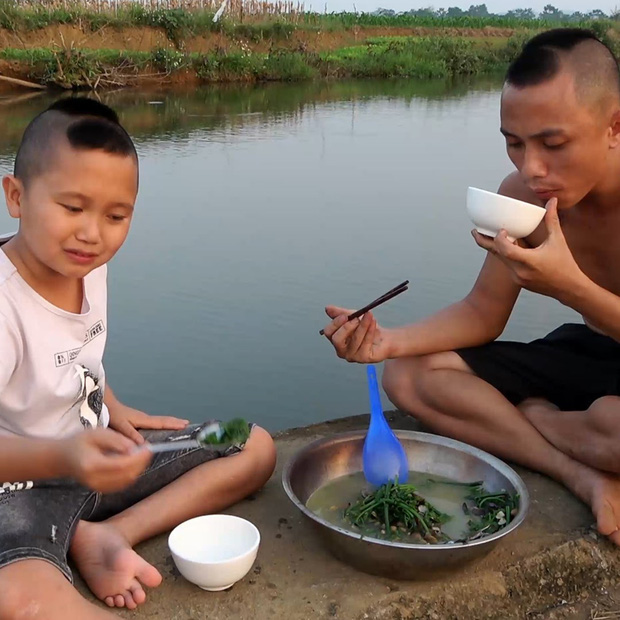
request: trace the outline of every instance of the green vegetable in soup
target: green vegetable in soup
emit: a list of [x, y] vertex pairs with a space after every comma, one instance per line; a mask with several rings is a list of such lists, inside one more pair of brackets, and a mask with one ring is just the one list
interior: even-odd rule
[[344, 512], [345, 519], [362, 532], [376, 530], [381, 534], [394, 538], [416, 535], [420, 542], [436, 543], [445, 541], [450, 539], [441, 531], [441, 525], [449, 520], [450, 516], [440, 512], [431, 504], [415, 492], [416, 488], [410, 484], [400, 484], [391, 481], [370, 493], [362, 493], [358, 501], [348, 507]]

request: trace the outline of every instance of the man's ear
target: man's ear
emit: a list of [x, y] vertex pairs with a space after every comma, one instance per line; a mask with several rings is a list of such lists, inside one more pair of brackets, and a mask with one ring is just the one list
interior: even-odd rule
[[616, 109], [612, 114], [609, 127], [609, 145], [611, 149], [620, 147], [620, 109]]
[[7, 207], [11, 217], [19, 219], [21, 216], [21, 202], [24, 191], [22, 182], [13, 175], [7, 175], [3, 177], [2, 181]]

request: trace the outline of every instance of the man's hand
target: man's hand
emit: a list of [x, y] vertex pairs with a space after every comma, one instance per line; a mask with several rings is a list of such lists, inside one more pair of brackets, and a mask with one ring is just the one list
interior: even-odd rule
[[367, 363], [378, 363], [388, 358], [391, 350], [390, 331], [379, 326], [371, 312], [366, 313], [361, 319], [355, 319], [347, 322], [347, 317], [354, 311], [329, 305], [325, 310], [327, 315], [334, 320], [324, 328], [325, 336], [329, 339], [336, 350], [338, 356], [350, 362]]
[[133, 408], [126, 406], [117, 400], [112, 404], [108, 405], [110, 416], [110, 421], [109, 426], [139, 445], [143, 444], [145, 440], [137, 429], [177, 430], [181, 430], [189, 424], [188, 420], [181, 419], [169, 416], [152, 416]]
[[531, 291], [561, 300], [563, 296], [585, 277], [572, 255], [562, 231], [557, 211], [557, 198], [552, 198], [546, 205], [547, 212], [544, 220], [547, 231], [547, 237], [543, 243], [535, 248], [523, 248], [516, 242], [509, 241], [505, 230], [500, 231], [496, 237], [492, 239], [475, 231], [472, 233], [478, 245], [497, 256], [510, 269], [514, 281], [520, 286]]
[[60, 440], [60, 447], [66, 475], [74, 479], [93, 490], [106, 493], [120, 490], [130, 485], [146, 469], [153, 453], [146, 449], [137, 450], [133, 441], [112, 430], [99, 428], [80, 432], [66, 439]]

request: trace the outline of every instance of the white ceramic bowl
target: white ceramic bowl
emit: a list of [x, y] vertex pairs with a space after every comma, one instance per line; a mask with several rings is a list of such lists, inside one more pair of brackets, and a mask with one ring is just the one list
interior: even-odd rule
[[546, 212], [544, 208], [511, 198], [473, 187], [469, 187], [467, 193], [467, 212], [477, 231], [488, 236], [495, 237], [501, 229], [505, 229], [509, 238], [513, 240], [525, 237], [532, 233], [541, 222]]
[[225, 590], [244, 577], [252, 566], [256, 558], [260, 542], [260, 531], [247, 520], [232, 515], [217, 514], [196, 517], [182, 523], [172, 530], [168, 539], [168, 544], [175, 563], [181, 574], [189, 581], [206, 590], [213, 591]]

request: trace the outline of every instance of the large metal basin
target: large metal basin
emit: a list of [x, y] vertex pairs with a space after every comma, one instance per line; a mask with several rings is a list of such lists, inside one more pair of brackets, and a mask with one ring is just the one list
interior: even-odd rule
[[290, 499], [313, 525], [329, 551], [337, 558], [365, 572], [397, 579], [428, 579], [452, 571], [486, 555], [502, 538], [511, 534], [523, 522], [529, 507], [529, 494], [522, 480], [512, 468], [490, 454], [458, 441], [431, 434], [411, 431], [395, 431], [407, 453], [410, 470], [445, 477], [462, 482], [482, 480], [490, 492], [504, 490], [519, 493], [520, 507], [518, 514], [509, 525], [496, 533], [466, 544], [461, 543], [428, 545], [417, 545], [367, 538], [329, 523], [308, 509], [305, 504], [314, 491], [331, 481], [345, 475], [362, 471], [362, 452], [365, 430], [336, 435], [310, 443], [296, 454], [288, 463], [283, 472], [283, 486]]

